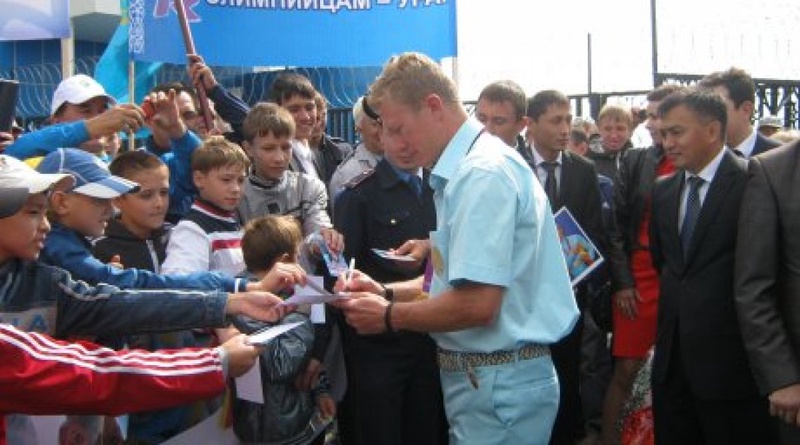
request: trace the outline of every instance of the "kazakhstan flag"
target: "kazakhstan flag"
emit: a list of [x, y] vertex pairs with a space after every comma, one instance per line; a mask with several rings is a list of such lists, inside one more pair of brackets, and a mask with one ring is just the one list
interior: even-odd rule
[[[106, 49], [96, 65], [94, 77], [105, 88], [106, 92], [115, 98], [120, 103], [129, 102], [128, 77], [128, 66], [130, 58], [129, 43], [129, 15], [128, 0], [120, 0], [121, 20]], [[135, 103], [140, 104], [144, 97], [155, 84], [155, 76], [162, 64], [157, 62], [137, 62], [135, 64]]]

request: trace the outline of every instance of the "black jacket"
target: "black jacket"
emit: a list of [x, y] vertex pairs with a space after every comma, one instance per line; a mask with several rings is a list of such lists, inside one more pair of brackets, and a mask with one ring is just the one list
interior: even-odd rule
[[314, 162], [317, 173], [320, 179], [325, 183], [326, 187], [329, 185], [331, 178], [336, 169], [343, 161], [348, 156], [354, 151], [353, 146], [344, 140], [324, 133], [319, 147], [312, 147], [313, 152], [315, 157]]
[[749, 179], [742, 203], [739, 222], [739, 240], [736, 257], [736, 301], [740, 324], [754, 373], [762, 393], [769, 394], [778, 389], [800, 382], [800, 142], [793, 142], [750, 160]]
[[166, 248], [169, 240], [169, 236], [172, 225], [164, 224], [161, 229], [155, 231], [149, 239], [142, 239], [132, 233], [117, 219], [111, 219], [108, 224], [104, 236], [97, 240], [92, 248], [94, 256], [104, 263], [108, 263], [114, 255], [119, 255], [123, 266], [127, 268], [132, 268], [148, 270], [157, 273], [166, 256]]
[[631, 272], [630, 259], [634, 251], [647, 248], [650, 246], [640, 246], [638, 240], [640, 226], [646, 212], [651, 205], [653, 185], [655, 185], [657, 169], [664, 157], [664, 152], [662, 146], [654, 146], [644, 149], [628, 149], [621, 161], [617, 177], [614, 182], [614, 198], [615, 224], [616, 230], [612, 231], [611, 242], [617, 247], [609, 253], [614, 256], [609, 259], [611, 263], [619, 266], [615, 267], [614, 282], [614, 290], [630, 288], [634, 287], [635, 281]]
[[660, 282], [657, 333], [652, 373], [654, 382], [665, 384], [673, 362], [673, 354], [679, 353], [688, 384], [698, 399], [712, 401], [740, 399], [757, 396], [758, 392], [748, 361], [734, 303], [734, 264], [740, 206], [747, 179], [746, 162], [727, 150], [713, 180], [710, 184], [696, 223], [688, 252], [683, 253], [679, 232], [679, 211], [685, 174], [681, 169], [673, 175], [657, 182], [654, 187], [651, 224], [650, 247], [655, 268], [659, 272]]
[[779, 146], [780, 144], [779, 142], [757, 133], [756, 137], [756, 141], [753, 149], [751, 153], [751, 157], [752, 157], [770, 150]]
[[345, 238], [345, 258], [356, 258], [357, 267], [381, 283], [409, 279], [420, 275], [424, 270], [411, 270], [399, 266], [392, 261], [381, 258], [373, 252], [371, 248], [386, 249], [395, 248], [410, 239], [427, 239], [430, 231], [435, 229], [436, 221], [432, 189], [426, 184], [429, 175], [426, 170], [422, 183], [422, 194], [419, 198], [384, 159], [377, 164], [375, 170], [368, 174], [362, 174], [350, 181], [338, 198], [334, 216], [334, 226]]

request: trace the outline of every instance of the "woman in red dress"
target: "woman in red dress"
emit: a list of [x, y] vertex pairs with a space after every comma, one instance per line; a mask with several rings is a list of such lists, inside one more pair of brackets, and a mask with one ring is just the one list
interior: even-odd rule
[[614, 372], [605, 398], [603, 410], [603, 444], [617, 443], [621, 408], [629, 395], [637, 373], [645, 361], [655, 339], [659, 285], [658, 275], [653, 267], [649, 249], [649, 227], [652, 186], [658, 178], [672, 173], [675, 167], [664, 155], [659, 132], [656, 111], [659, 104], [665, 97], [679, 89], [677, 85], [664, 85], [649, 93], [647, 107], [648, 119], [646, 124], [655, 145], [645, 150], [628, 150], [619, 168], [619, 175], [615, 183], [614, 200], [618, 231], [614, 235], [615, 241], [623, 245], [630, 274], [618, 281], [630, 283], [629, 287], [616, 291], [613, 296], [613, 336], [612, 353], [615, 358]]

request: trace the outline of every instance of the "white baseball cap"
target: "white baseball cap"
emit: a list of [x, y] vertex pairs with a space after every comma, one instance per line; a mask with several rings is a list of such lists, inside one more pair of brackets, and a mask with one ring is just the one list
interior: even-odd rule
[[65, 103], [78, 105], [88, 101], [96, 97], [106, 97], [111, 105], [116, 104], [116, 100], [112, 96], [108, 95], [102, 85], [89, 76], [82, 74], [76, 74], [60, 82], [54, 93], [51, 108], [51, 115], [55, 114], [58, 109]]
[[5, 218], [16, 214], [25, 203], [29, 195], [40, 193], [52, 188], [67, 189], [74, 183], [74, 178], [69, 174], [58, 173], [54, 174], [47, 174], [39, 173], [24, 162], [7, 155], [0, 155], [0, 218]]
[[783, 127], [783, 121], [779, 116], [766, 115], [761, 118], [758, 122], [758, 127], [770, 127], [779, 129]]

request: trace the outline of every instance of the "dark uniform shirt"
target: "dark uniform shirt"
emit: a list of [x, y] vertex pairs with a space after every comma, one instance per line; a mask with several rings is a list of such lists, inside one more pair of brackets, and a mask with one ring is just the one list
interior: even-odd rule
[[345, 237], [345, 257], [349, 259], [354, 257], [358, 268], [382, 283], [408, 279], [419, 275], [424, 271], [400, 267], [393, 261], [381, 258], [370, 249], [389, 249], [396, 248], [409, 239], [427, 239], [430, 231], [435, 229], [435, 210], [433, 202], [433, 192], [427, 184], [427, 172], [423, 178], [421, 196], [404, 180], [384, 158], [376, 167], [354, 178], [345, 185], [345, 189], [338, 198], [334, 216], [334, 227]]

